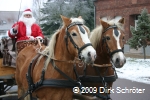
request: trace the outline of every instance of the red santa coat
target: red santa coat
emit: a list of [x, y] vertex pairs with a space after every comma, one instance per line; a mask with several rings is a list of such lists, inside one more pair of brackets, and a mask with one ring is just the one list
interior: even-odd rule
[[[17, 33], [16, 35], [12, 35], [10, 29], [8, 32], [9, 37], [13, 38], [17, 37], [17, 41], [23, 40], [27, 40], [30, 38], [27, 36], [26, 29], [27, 29], [25, 24], [23, 24], [25, 23], [21, 21], [17, 23], [12, 26], [12, 28], [17, 24], [18, 24], [18, 28]], [[34, 23], [31, 27], [31, 32], [30, 36], [33, 36], [34, 38], [39, 37], [43, 38], [44, 37], [40, 28], [39, 25], [35, 24]]]

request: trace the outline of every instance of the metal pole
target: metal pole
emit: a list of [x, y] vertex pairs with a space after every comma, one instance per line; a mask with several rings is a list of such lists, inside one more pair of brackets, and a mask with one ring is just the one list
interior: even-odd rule
[[23, 0], [21, 0], [20, 5], [18, 17], [17, 22], [19, 21], [20, 12], [22, 1]]
[[18, 94], [7, 94], [5, 95], [1, 95], [0, 98], [8, 97], [13, 96], [18, 96]]

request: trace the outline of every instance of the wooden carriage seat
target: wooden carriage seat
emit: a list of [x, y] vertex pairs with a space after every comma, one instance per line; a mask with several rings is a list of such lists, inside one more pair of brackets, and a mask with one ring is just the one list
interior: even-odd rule
[[[24, 47], [31, 45], [35, 45], [39, 42], [36, 40], [37, 41], [33, 40], [35, 41], [27, 40], [15, 42], [17, 41], [14, 39], [7, 38], [3, 38], [2, 40], [3, 44], [3, 51], [2, 49], [3, 58], [0, 58], [0, 80], [3, 79], [13, 79], [14, 77], [16, 65], [16, 54], [20, 52]], [[48, 38], [44, 38], [42, 43], [47, 46], [49, 41]]]
[[[38, 43], [38, 41], [36, 40], [22, 40], [24, 41], [20, 41], [16, 42], [16, 54], [18, 54], [21, 50], [27, 46], [33, 45], [37, 45]], [[41, 39], [41, 43], [46, 46], [48, 45], [48, 41], [50, 41], [46, 38], [45, 37], [42, 41]]]

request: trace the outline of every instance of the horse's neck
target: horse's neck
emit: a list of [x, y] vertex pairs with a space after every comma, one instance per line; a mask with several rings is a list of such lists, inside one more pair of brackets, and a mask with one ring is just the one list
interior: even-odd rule
[[98, 64], [109, 64], [110, 63], [110, 59], [107, 48], [106, 49], [106, 45], [103, 45], [102, 43], [96, 47], [97, 59], [96, 57], [95, 63]]
[[[55, 47], [55, 52], [54, 50], [55, 54], [54, 52], [55, 58], [56, 59], [60, 61], [55, 61], [56, 66], [67, 75], [71, 77], [72, 79], [74, 77], [73, 68], [73, 64], [67, 62], [74, 59], [73, 58], [69, 52], [68, 52], [64, 38], [64, 36], [62, 34], [66, 34], [65, 33], [61, 33], [61, 34], [61, 36], [58, 35]], [[58, 78], [63, 76], [60, 74], [56, 74], [59, 76], [55, 76]]]
[[[57, 37], [55, 48], [55, 53], [54, 54], [56, 59], [63, 60], [73, 60], [74, 59], [73, 56], [73, 54], [72, 56], [68, 50], [68, 45], [67, 47], [66, 42], [64, 38], [65, 38], [65, 33], [66, 35], [65, 30], [64, 31], [62, 28], [61, 33], [59, 33], [59, 35]], [[68, 40], [69, 42], [69, 37]]]

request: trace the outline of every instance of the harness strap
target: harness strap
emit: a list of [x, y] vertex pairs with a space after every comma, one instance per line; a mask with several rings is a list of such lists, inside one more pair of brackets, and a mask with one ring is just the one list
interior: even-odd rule
[[[38, 90], [39, 88], [46, 87], [59, 87], [68, 88], [72, 88], [76, 86], [77, 84], [71, 84], [73, 83], [68, 80], [52, 79], [46, 79], [48, 80], [44, 80], [40, 86], [40, 87], [35, 90]], [[77, 83], [77, 81], [75, 82]], [[36, 85], [35, 86], [36, 88]]]
[[71, 82], [71, 83], [80, 85], [82, 83], [75, 81], [63, 72], [56, 66], [53, 59], [51, 59], [52, 66], [53, 66], [55, 70], [56, 70], [67, 79]]
[[[17, 99], [20, 100], [21, 100], [25, 98], [29, 93], [28, 90], [26, 93], [19, 98]], [[32, 100], [31, 97], [30, 100]]]
[[81, 52], [81, 51], [88, 46], [92, 46], [92, 44], [90, 43], [88, 43], [84, 45], [80, 48], [79, 47], [78, 54], [79, 56]]
[[98, 83], [102, 82], [102, 81], [104, 77], [105, 82], [113, 82], [117, 80], [115, 79], [117, 79], [115, 75], [107, 76], [103, 77], [103, 78], [99, 76], [93, 76], [85, 75], [87, 76], [81, 75], [83, 76], [79, 76], [79, 77], [82, 83], [83, 82], [87, 82]]
[[94, 67], [112, 67], [112, 65], [110, 64], [103, 64], [101, 65], [97, 64], [93, 64]]
[[122, 49], [118, 49], [116, 50], [115, 50], [111, 52], [110, 53], [110, 57], [112, 57], [112, 55], [118, 52], [123, 52], [123, 50]]
[[[107, 87], [107, 83], [104, 79], [104, 78], [100, 73], [99, 69], [97, 67], [93, 67], [97, 70], [96, 71], [102, 79], [101, 83], [102, 83], [105, 89], [109, 89]], [[110, 99], [109, 94], [108, 93], [104, 91], [104, 94], [105, 92], [106, 96], [103, 96]], [[103, 94], [98, 93], [97, 97], [98, 97]], [[108, 67], [107, 68], [108, 70]]]
[[107, 30], [108, 30], [112, 28], [117, 28], [117, 26], [115, 25], [111, 25], [113, 26], [110, 26], [103, 31], [104, 34]]
[[32, 100], [32, 94], [34, 87], [34, 85], [33, 80], [31, 76], [33, 76], [31, 74], [32, 70], [31, 72], [32, 68], [33, 64], [34, 65], [36, 60], [38, 59], [39, 55], [36, 55], [32, 60], [29, 65], [27, 74], [26, 75], [27, 80], [29, 88], [25, 94], [18, 99], [18, 100], [22, 100], [24, 98], [29, 94], [30, 94], [30, 100]]
[[[114, 82], [116, 80], [116, 76], [115, 75], [107, 76], [102, 77], [100, 74], [100, 72], [98, 68], [96, 67], [98, 66], [94, 66], [94, 68], [95, 68], [97, 72], [100, 76], [93, 76], [85, 75], [79, 76], [80, 81], [81, 79], [81, 83], [84, 82], [91, 82], [98, 83], [102, 83], [105, 89], [107, 89], [107, 85], [106, 82]], [[111, 99], [110, 96], [110, 94], [106, 93], [105, 92], [106, 96], [101, 94], [102, 93], [92, 93], [92, 95], [98, 97], [98, 98], [107, 99], [105, 100]], [[104, 64], [108, 66], [104, 66], [108, 68], [111, 64]], [[103, 67], [101, 64], [100, 67]]]

